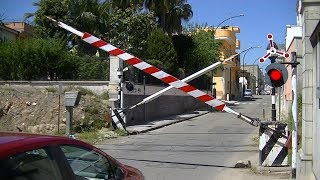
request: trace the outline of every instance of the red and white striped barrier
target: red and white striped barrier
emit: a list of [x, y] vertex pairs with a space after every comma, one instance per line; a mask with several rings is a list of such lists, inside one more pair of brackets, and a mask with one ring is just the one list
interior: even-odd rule
[[54, 19], [47, 17], [57, 23], [61, 27], [81, 37], [83, 40], [91, 45], [107, 52], [114, 56], [116, 56], [123, 60], [127, 63], [139, 69], [172, 86], [188, 94], [209, 105], [220, 111], [224, 110], [225, 105], [226, 104], [222, 102], [203, 92], [188, 84], [169, 74], [149, 64], [130, 54], [92, 35], [88, 33], [83, 33], [61, 22], [59, 22]]

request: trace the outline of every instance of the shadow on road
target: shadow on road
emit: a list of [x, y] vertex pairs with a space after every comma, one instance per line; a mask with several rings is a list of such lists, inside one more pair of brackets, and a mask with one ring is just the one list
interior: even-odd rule
[[168, 161], [161, 161], [155, 160], [139, 159], [123, 158], [118, 158], [116, 159], [129, 160], [133, 161], [148, 162], [159, 163], [164, 164], [162, 163], [169, 164], [183, 165], [194, 166], [199, 166], [210, 167], [214, 167], [231, 168], [237, 168], [233, 166], [216, 165], [209, 164], [205, 164], [189, 163], [180, 162]]

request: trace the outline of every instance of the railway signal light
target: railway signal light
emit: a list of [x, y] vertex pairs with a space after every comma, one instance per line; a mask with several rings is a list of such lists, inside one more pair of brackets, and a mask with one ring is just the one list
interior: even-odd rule
[[288, 78], [288, 72], [286, 68], [283, 64], [277, 63], [272, 63], [266, 67], [266, 71], [265, 80], [266, 84], [267, 84], [272, 87], [279, 87], [283, 85], [284, 85]]

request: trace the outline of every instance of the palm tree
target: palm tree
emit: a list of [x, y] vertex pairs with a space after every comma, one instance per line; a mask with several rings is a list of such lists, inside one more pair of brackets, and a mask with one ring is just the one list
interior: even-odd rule
[[118, 8], [124, 10], [128, 8], [134, 7], [137, 6], [142, 6], [143, 4], [143, 0], [109, 0], [112, 5], [113, 8]]
[[186, 5], [186, 0], [176, 0], [171, 2], [173, 3], [171, 4], [170, 5], [170, 12], [165, 15], [167, 15], [166, 19], [166, 23], [165, 30], [168, 34], [177, 33], [181, 33], [182, 29], [182, 21], [189, 21], [193, 15], [192, 9], [191, 5], [187, 4]]
[[147, 9], [153, 11], [154, 11], [155, 14], [157, 18], [157, 22], [159, 26], [160, 27], [166, 32], [170, 35], [174, 32], [181, 32], [182, 28], [182, 20], [186, 21], [190, 19], [191, 18], [193, 14], [191, 6], [189, 4], [188, 5], [186, 0], [145, 0], [144, 4]]
[[164, 30], [165, 30], [165, 26], [166, 18], [165, 20], [166, 15], [169, 11], [169, 1], [171, 0], [145, 0], [144, 3], [145, 8], [154, 12], [156, 17], [157, 17], [157, 22], [159, 26], [160, 27]]

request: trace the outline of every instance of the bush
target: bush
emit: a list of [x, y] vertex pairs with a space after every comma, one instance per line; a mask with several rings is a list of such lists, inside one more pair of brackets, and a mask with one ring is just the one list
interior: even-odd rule
[[109, 100], [109, 95], [108, 91], [104, 91], [106, 92], [103, 92], [100, 96], [101, 99], [105, 100]]

